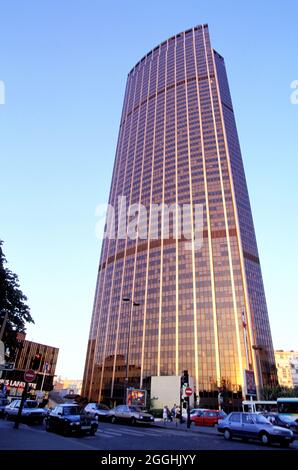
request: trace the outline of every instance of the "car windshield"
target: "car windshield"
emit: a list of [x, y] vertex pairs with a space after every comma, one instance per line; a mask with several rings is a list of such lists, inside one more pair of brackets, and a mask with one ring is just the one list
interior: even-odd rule
[[283, 415], [279, 417], [281, 421], [286, 423], [290, 423], [292, 422], [291, 418], [285, 415]]
[[64, 415], [77, 415], [81, 414], [81, 408], [77, 406], [70, 406], [68, 407], [64, 407]]
[[140, 408], [136, 406], [130, 406], [129, 409], [129, 411], [136, 412], [142, 412], [141, 408]]
[[254, 420], [255, 418], [256, 423], [263, 424], [267, 424], [271, 425], [270, 421], [262, 415], [260, 414], [256, 415], [254, 415]]
[[108, 406], [107, 406], [103, 404], [97, 404], [96, 407], [98, 410], [109, 410]]
[[38, 407], [38, 403], [34, 401], [28, 401], [24, 403], [24, 408], [36, 408]]

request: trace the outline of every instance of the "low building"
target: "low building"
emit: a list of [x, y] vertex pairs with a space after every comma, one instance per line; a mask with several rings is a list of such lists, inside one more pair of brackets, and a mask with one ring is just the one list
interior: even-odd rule
[[55, 380], [54, 385], [54, 390], [57, 391], [62, 392], [62, 390], [66, 394], [72, 394], [79, 395], [81, 394], [82, 384], [82, 380], [74, 379], [63, 378], [60, 376]]
[[[181, 376], [151, 376], [151, 402], [150, 406], [154, 409], [162, 409], [166, 405], [171, 409], [173, 406], [175, 404], [180, 406], [180, 398], [181, 380]], [[190, 397], [190, 407], [192, 408], [194, 405], [194, 393]], [[194, 384], [193, 380], [190, 376], [189, 381], [190, 388], [193, 390]]]
[[292, 351], [277, 350], [275, 353], [275, 357], [278, 376], [279, 385], [282, 386], [291, 388], [298, 387], [298, 352]]
[[25, 385], [24, 378], [24, 372], [28, 369], [34, 368], [36, 371], [36, 378], [30, 386], [31, 393], [34, 394], [39, 391], [48, 392], [52, 390], [55, 375], [55, 371], [58, 357], [59, 349], [55, 347], [34, 342], [26, 340], [25, 335], [19, 336], [19, 346], [16, 355], [14, 369], [4, 371], [0, 380], [0, 384], [2, 383], [5, 385], [7, 392], [10, 396], [19, 396], [21, 395]]

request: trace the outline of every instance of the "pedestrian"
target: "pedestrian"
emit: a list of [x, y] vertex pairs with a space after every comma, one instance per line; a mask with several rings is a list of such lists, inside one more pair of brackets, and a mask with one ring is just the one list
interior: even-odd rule
[[171, 413], [172, 419], [176, 425], [177, 427], [177, 406], [175, 403], [171, 411]]
[[168, 420], [170, 422], [172, 422], [172, 415], [170, 410], [167, 406]]
[[178, 421], [180, 421], [181, 417], [181, 410], [179, 406], [177, 406], [176, 411], [176, 427], [178, 423]]
[[164, 425], [168, 420], [168, 411], [169, 413], [168, 407], [166, 404], [163, 409], [163, 417]]

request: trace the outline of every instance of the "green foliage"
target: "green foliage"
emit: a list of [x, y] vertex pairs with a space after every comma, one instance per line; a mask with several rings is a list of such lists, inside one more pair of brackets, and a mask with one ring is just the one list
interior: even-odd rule
[[277, 398], [286, 397], [290, 397], [288, 398], [294, 397], [298, 397], [298, 387], [293, 388], [283, 387], [278, 385], [276, 386], [268, 387], [264, 387], [262, 391], [262, 399], [267, 400], [276, 400]]
[[0, 324], [2, 324], [5, 315], [8, 314], [4, 335], [2, 339], [11, 352], [12, 353], [18, 345], [17, 338], [17, 333], [25, 333], [26, 329], [26, 323], [35, 323], [30, 313], [30, 310], [27, 304], [27, 298], [20, 289], [18, 276], [6, 267], [7, 262], [2, 249], [3, 242], [0, 239]]
[[163, 409], [150, 409], [150, 413], [156, 418], [162, 418], [163, 414]]

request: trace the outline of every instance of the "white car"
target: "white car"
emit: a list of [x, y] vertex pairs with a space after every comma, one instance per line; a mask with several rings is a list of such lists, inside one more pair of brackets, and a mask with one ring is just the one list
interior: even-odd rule
[[[39, 408], [38, 402], [34, 400], [26, 400], [23, 407], [21, 417], [22, 421], [41, 424], [43, 420], [46, 415], [46, 412], [44, 408]], [[15, 400], [5, 407], [4, 414], [5, 419], [14, 419], [18, 414], [20, 406], [21, 400]]]
[[99, 403], [88, 403], [84, 409], [84, 411], [86, 414], [91, 416], [99, 421], [105, 420], [109, 420], [110, 418], [110, 411], [109, 407], [104, 404]]
[[119, 421], [126, 421], [133, 425], [138, 424], [136, 423], [150, 424], [154, 422], [154, 418], [151, 414], [144, 411], [139, 407], [137, 406], [119, 405], [111, 410], [110, 414], [112, 423], [115, 423]]

